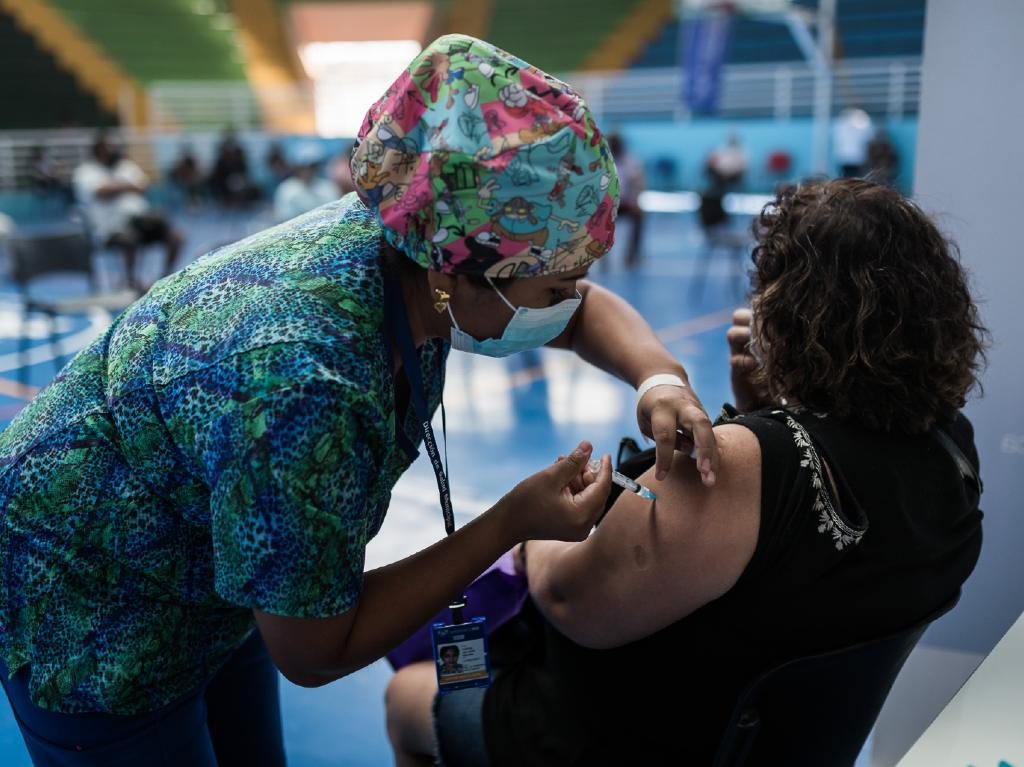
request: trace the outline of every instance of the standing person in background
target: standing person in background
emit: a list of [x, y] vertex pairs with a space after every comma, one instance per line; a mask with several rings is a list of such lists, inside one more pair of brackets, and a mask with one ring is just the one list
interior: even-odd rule
[[610, 133], [607, 138], [609, 147], [619, 174], [620, 194], [619, 218], [626, 217], [630, 219], [631, 227], [625, 260], [627, 268], [634, 268], [640, 263], [643, 231], [644, 213], [639, 204], [639, 194], [645, 190], [645, 177], [642, 162], [627, 150], [623, 140], [618, 133]]
[[162, 274], [166, 275], [172, 271], [184, 238], [171, 226], [166, 217], [153, 211], [144, 193], [149, 184], [148, 176], [135, 162], [125, 156], [122, 144], [106, 134], [100, 134], [93, 145], [92, 158], [75, 169], [73, 184], [76, 196], [83, 207], [95, 241], [101, 247], [111, 247], [119, 250], [124, 260], [127, 284], [133, 289], [142, 290], [135, 269], [138, 247], [160, 242], [165, 247], [165, 259]]
[[879, 128], [874, 137], [867, 146], [867, 163], [869, 176], [873, 181], [893, 187], [899, 174], [899, 155], [889, 135], [883, 128]]
[[867, 161], [868, 146], [873, 134], [872, 121], [867, 112], [858, 108], [847, 108], [836, 118], [833, 129], [833, 152], [835, 163], [839, 166], [840, 175], [845, 178], [858, 177], [864, 174]]
[[285, 221], [339, 198], [337, 187], [320, 173], [325, 156], [321, 147], [313, 143], [306, 143], [298, 146], [294, 152], [291, 164], [292, 174], [279, 185], [274, 194], [274, 216], [277, 221]]
[[730, 133], [725, 144], [713, 150], [706, 161], [706, 171], [711, 178], [712, 186], [722, 192], [741, 186], [748, 168], [748, 155], [741, 145], [737, 134]]

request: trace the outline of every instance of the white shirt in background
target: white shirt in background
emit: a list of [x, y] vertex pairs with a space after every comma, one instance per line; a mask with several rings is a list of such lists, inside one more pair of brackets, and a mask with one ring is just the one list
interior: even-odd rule
[[333, 182], [323, 178], [315, 178], [308, 183], [292, 176], [278, 186], [274, 196], [274, 214], [277, 221], [285, 221], [325, 204], [337, 200], [340, 196], [337, 188]]
[[143, 170], [132, 160], [124, 158], [111, 168], [94, 160], [88, 161], [77, 167], [72, 178], [76, 198], [83, 207], [98, 241], [104, 242], [112, 235], [126, 228], [131, 217], [145, 213], [149, 208], [149, 203], [143, 195], [135, 192], [127, 192], [102, 200], [95, 195], [97, 190], [111, 183], [129, 183], [141, 189], [148, 185], [148, 178]]
[[849, 165], [860, 166], [866, 162], [868, 145], [874, 134], [874, 130], [870, 116], [862, 110], [856, 109], [849, 109], [842, 112], [836, 119], [833, 130], [833, 149], [835, 161], [841, 165]]
[[732, 178], [741, 176], [745, 174], [748, 166], [748, 159], [745, 150], [737, 145], [728, 144], [714, 150], [709, 160], [711, 167], [720, 175], [726, 178]]

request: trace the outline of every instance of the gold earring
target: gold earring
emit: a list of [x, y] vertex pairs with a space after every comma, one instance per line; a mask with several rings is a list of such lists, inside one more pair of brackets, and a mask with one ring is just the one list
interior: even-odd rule
[[449, 293], [441, 289], [435, 288], [434, 292], [438, 299], [434, 304], [435, 310], [439, 313], [445, 312], [451, 297]]

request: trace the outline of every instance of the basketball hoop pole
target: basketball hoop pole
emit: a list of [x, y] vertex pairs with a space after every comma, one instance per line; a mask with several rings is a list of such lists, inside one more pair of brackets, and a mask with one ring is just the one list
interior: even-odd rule
[[[827, 174], [829, 167], [829, 140], [833, 86], [833, 58], [835, 21], [837, 0], [819, 0], [817, 14], [813, 15], [809, 10], [790, 4], [790, 0], [676, 0], [680, 20], [713, 10], [743, 13], [760, 21], [786, 24], [796, 44], [815, 73], [811, 165], [812, 174]], [[817, 36], [811, 33], [811, 26], [817, 26]]]
[[[764, 21], [777, 21], [786, 24], [795, 42], [815, 74], [811, 164], [811, 172], [815, 174], [827, 174], [829, 167], [828, 155], [833, 87], [833, 59], [835, 20], [837, 0], [819, 0], [816, 17], [812, 16], [807, 10], [795, 7], [787, 8], [781, 15], [761, 16]], [[817, 27], [816, 39], [810, 30], [812, 24]]]
[[816, 58], [815, 95], [812, 149], [812, 172], [818, 174], [826, 174], [828, 170], [829, 131], [831, 120], [831, 110], [833, 87], [833, 71], [834, 25], [837, 0], [819, 0], [817, 23], [817, 46], [819, 54]]
[[[811, 17], [810, 13], [802, 9], [792, 8], [786, 11], [782, 19], [787, 26], [795, 42], [815, 73], [811, 168], [813, 174], [826, 174], [828, 170], [828, 155], [833, 85], [833, 61], [835, 17], [837, 0], [819, 0], [816, 18]], [[817, 39], [809, 32], [812, 24], [817, 27]]]

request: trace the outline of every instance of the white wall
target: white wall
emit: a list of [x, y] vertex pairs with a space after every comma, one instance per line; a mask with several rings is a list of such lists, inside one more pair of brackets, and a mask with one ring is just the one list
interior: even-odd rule
[[1024, 4], [1018, 0], [930, 0], [927, 7], [923, 77], [915, 187], [917, 200], [928, 210], [945, 214], [944, 223], [959, 243], [964, 263], [972, 271], [985, 322], [995, 336], [988, 371], [984, 378], [985, 396], [972, 402], [967, 411], [975, 425], [984, 482], [985, 540], [979, 566], [967, 585], [961, 606], [928, 634], [928, 641], [952, 648], [980, 652], [988, 652], [1024, 609], [1024, 403], [1024, 314], [1024, 121]]
[[[874, 764], [891, 764], [920, 734], [921, 723], [930, 721], [947, 702], [981, 654], [988, 653], [1024, 609], [1024, 336], [1024, 125], [1024, 45], [1024, 1], [1011, 0], [928, 0], [914, 194], [924, 209], [939, 215], [942, 225], [960, 245], [963, 261], [973, 275], [975, 294], [981, 304], [983, 319], [995, 338], [984, 380], [985, 397], [974, 400], [966, 410], [975, 427], [984, 484], [984, 543], [978, 567], [966, 585], [960, 605], [925, 634], [922, 648], [908, 665], [908, 673], [899, 680], [878, 724]], [[962, 663], [949, 662], [952, 652], [964, 659]]]

